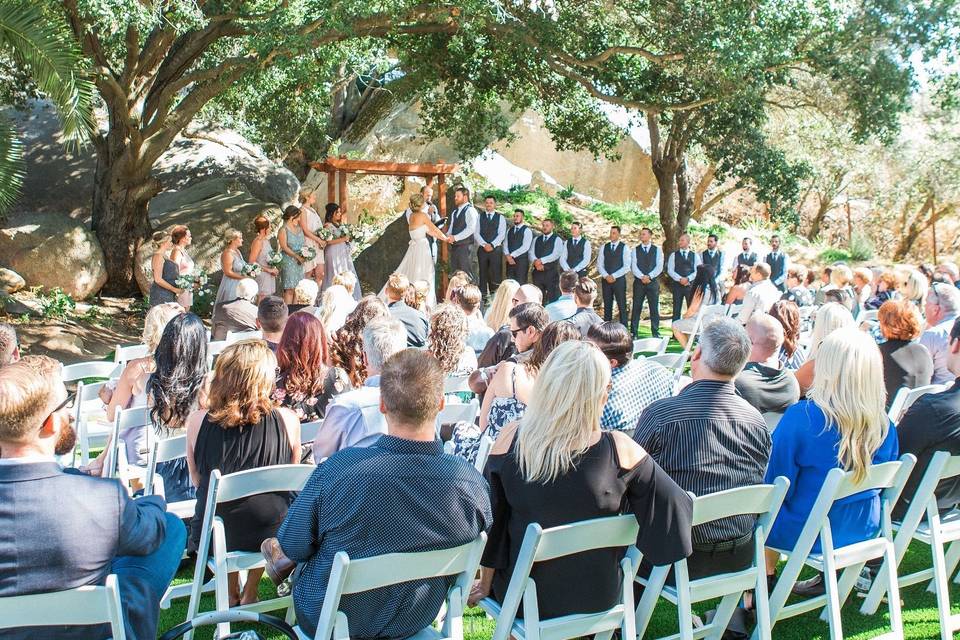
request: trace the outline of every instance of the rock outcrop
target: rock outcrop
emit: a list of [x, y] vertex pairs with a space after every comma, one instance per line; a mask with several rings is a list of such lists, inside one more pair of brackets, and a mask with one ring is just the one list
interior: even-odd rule
[[12, 293], [18, 291], [27, 285], [24, 278], [13, 270], [0, 267], [0, 293]]

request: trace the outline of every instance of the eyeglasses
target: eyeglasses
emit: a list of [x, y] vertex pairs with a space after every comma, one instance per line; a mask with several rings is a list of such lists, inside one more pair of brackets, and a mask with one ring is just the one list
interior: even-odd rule
[[527, 328], [519, 328], [517, 329], [510, 329], [511, 336], [514, 338], [521, 332], [525, 330]]
[[67, 397], [56, 407], [52, 410], [50, 412], [41, 424], [41, 430], [43, 424], [52, 416], [56, 413], [64, 409], [71, 409], [78, 393], [74, 392], [67, 393]]

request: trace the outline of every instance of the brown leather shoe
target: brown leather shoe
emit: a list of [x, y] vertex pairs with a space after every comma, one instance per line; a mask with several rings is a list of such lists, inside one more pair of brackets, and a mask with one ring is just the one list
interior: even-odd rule
[[282, 584], [286, 580], [296, 567], [296, 563], [287, 558], [283, 552], [276, 538], [267, 538], [261, 545], [261, 552], [265, 560], [265, 571], [273, 583], [278, 586]]

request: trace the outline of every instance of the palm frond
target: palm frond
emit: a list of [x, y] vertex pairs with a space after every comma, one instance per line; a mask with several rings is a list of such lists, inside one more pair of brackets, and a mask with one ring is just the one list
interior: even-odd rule
[[82, 56], [75, 42], [62, 26], [46, 16], [38, 6], [22, 0], [0, 0], [0, 47], [30, 72], [39, 89], [48, 96], [57, 108], [65, 139], [69, 142], [81, 141], [89, 137], [97, 126], [93, 110], [95, 87], [85, 72]]
[[24, 175], [24, 167], [22, 151], [22, 146], [12, 122], [4, 115], [0, 113], [0, 217], [7, 212], [16, 201], [20, 193], [20, 189]]

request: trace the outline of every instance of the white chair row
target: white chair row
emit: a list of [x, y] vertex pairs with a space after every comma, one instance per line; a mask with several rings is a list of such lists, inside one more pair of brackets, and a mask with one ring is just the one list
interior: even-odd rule
[[931, 393], [941, 393], [951, 386], [948, 384], [931, 384], [911, 389], [904, 387], [900, 388], [892, 401], [888, 412], [888, 416], [893, 423], [897, 424], [905, 413], [915, 401], [924, 395]]
[[669, 336], [659, 337], [655, 337], [645, 338], [634, 340], [633, 345], [633, 357], [643, 353], [651, 353], [657, 356], [661, 356], [666, 353], [669, 342]]

